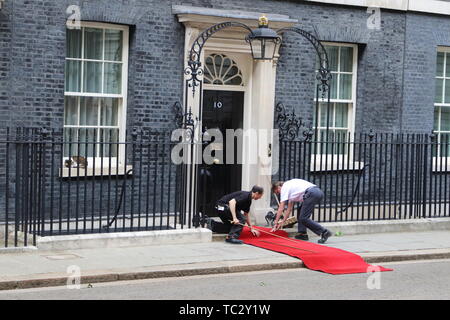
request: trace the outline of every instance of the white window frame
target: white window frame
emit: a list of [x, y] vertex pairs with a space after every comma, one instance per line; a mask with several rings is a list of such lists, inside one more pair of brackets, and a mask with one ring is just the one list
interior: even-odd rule
[[[100, 115], [98, 125], [94, 126], [84, 125], [68, 125], [64, 124], [64, 128], [105, 128], [103, 129], [113, 128], [119, 130], [118, 141], [121, 142], [125, 141], [126, 137], [127, 94], [128, 92], [128, 72], [129, 50], [129, 26], [114, 24], [91, 22], [81, 22], [81, 28], [96, 28], [106, 30], [119, 30], [123, 32], [122, 47], [122, 79], [121, 94], [90, 93], [65, 91], [65, 97], [76, 97], [119, 98], [121, 101], [118, 107], [118, 126], [109, 127], [99, 125], [100, 121]], [[87, 169], [79, 168], [70, 168], [65, 168], [63, 164], [62, 176], [76, 176], [109, 174], [110, 169], [112, 174], [122, 174], [126, 171], [124, 167], [125, 159], [125, 146], [121, 143], [118, 148], [119, 164], [119, 168], [117, 168], [117, 157], [110, 158], [106, 154], [102, 157], [95, 157], [95, 168], [93, 167], [94, 157], [87, 158], [89, 164]], [[81, 50], [82, 54], [81, 58], [71, 58], [65, 57], [65, 61], [110, 62], [106, 60], [93, 60], [84, 58], [84, 32], [82, 35]], [[84, 80], [83, 77], [83, 67], [80, 76], [81, 78], [80, 91], [83, 91]], [[104, 68], [102, 68], [102, 93], [104, 84]], [[67, 157], [63, 157], [63, 161], [67, 160]], [[113, 63], [117, 63], [117, 61], [109, 61]], [[111, 169], [108, 168], [111, 161]]]
[[[352, 84], [351, 99], [330, 99], [330, 104], [337, 103], [344, 103], [349, 105], [347, 124], [348, 133], [350, 133], [350, 143], [354, 142], [355, 123], [357, 88], [358, 62], [358, 45], [356, 44], [337, 42], [323, 42], [323, 46], [347, 47], [351, 47], [353, 50], [353, 61], [352, 72], [337, 71], [330, 71], [333, 77], [332, 81], [336, 79], [335, 74], [352, 74]], [[312, 172], [318, 171], [351, 170], [360, 170], [364, 167], [364, 163], [353, 161], [353, 145], [350, 148], [350, 155], [325, 154], [317, 153], [311, 155], [311, 165], [310, 167]], [[319, 113], [319, 119], [315, 119], [318, 127], [314, 126], [314, 130], [326, 130], [326, 127], [320, 127], [320, 111]], [[324, 99], [319, 96], [319, 103], [328, 103], [327, 98]], [[343, 128], [331, 126], [330, 125], [329, 130], [342, 130]], [[317, 102], [316, 95], [314, 98], [314, 113], [317, 114], [315, 109]], [[340, 85], [338, 80], [337, 85], [337, 92], [339, 92]], [[338, 66], [340, 66], [340, 53], [338, 56]], [[316, 137], [317, 140], [320, 137]]]
[[[436, 57], [439, 52], [444, 53], [443, 70], [442, 76], [437, 76], [437, 70], [436, 68], [435, 84], [437, 79], [443, 79], [442, 102], [440, 103], [434, 102], [433, 115], [437, 108], [441, 109], [443, 107], [450, 108], [450, 103], [445, 103], [445, 95], [446, 91], [445, 86], [446, 81], [450, 81], [450, 77], [446, 77], [446, 65], [447, 59], [450, 59], [450, 47], [442, 47], [437, 47]], [[434, 172], [450, 171], [450, 156], [440, 156], [440, 148], [438, 151], [438, 155], [433, 157], [432, 162], [432, 167]], [[441, 141], [440, 140], [440, 134], [450, 134], [450, 131], [444, 131], [440, 130], [441, 120], [441, 113], [439, 109], [438, 130], [433, 130], [437, 137], [437, 142]], [[432, 99], [435, 100], [435, 92]], [[436, 66], [437, 68], [437, 60], [436, 62]], [[434, 120], [433, 125], [434, 126]]]

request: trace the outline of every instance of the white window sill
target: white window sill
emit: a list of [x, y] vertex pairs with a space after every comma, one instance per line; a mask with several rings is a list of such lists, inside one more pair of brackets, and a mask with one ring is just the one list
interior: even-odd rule
[[329, 158], [327, 161], [318, 157], [315, 162], [313, 156], [310, 165], [310, 172], [321, 172], [344, 171], [359, 171], [363, 169], [365, 164], [363, 162], [353, 161], [341, 160], [337, 161], [336, 160], [332, 161]]
[[433, 173], [450, 172], [450, 158], [443, 158], [441, 162], [441, 158], [433, 158], [432, 163], [432, 171]]
[[[124, 166], [114, 167], [107, 167], [109, 166], [90, 168], [85, 169], [81, 168], [64, 168], [60, 169], [60, 178], [80, 178], [84, 177], [105, 176], [124, 176], [128, 171], [132, 169], [132, 165], [126, 165], [126, 170]], [[131, 172], [128, 174], [132, 174]]]

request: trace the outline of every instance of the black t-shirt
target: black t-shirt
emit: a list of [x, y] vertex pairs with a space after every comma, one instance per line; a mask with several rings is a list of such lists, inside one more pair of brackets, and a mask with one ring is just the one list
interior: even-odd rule
[[238, 212], [242, 210], [246, 213], [250, 212], [250, 208], [252, 200], [251, 196], [251, 192], [243, 191], [237, 191], [230, 194], [227, 194], [217, 201], [217, 204], [222, 205], [228, 205], [230, 200], [235, 199], [236, 203], [236, 211]]

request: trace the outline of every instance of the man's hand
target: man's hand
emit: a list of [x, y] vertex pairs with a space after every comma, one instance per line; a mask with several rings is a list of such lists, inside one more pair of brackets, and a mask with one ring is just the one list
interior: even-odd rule
[[232, 224], [236, 224], [236, 225], [240, 224], [240, 221], [236, 218], [235, 217], [232, 221]]
[[279, 222], [276, 222], [271, 230], [271, 232], [274, 232], [280, 229], [281, 229], [282, 224], [283, 222], [281, 221], [277, 221]]
[[260, 232], [256, 229], [252, 228], [250, 228], [251, 233], [256, 237], [259, 237], [260, 236]]

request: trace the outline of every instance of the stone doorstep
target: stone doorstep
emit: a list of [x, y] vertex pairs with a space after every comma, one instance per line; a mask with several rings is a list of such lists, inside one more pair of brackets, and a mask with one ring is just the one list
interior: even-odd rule
[[33, 246], [28, 246], [26, 247], [10, 247], [4, 248], [0, 247], [0, 255], [5, 254], [9, 254], [28, 253], [32, 253], [37, 251], [38, 249], [37, 247]]
[[[122, 281], [191, 276], [258, 271], [263, 271], [301, 268], [305, 267], [302, 261], [291, 258], [280, 259], [281, 261], [274, 262], [266, 261], [255, 262], [250, 260], [221, 262], [199, 263], [194, 264], [151, 267], [150, 268], [142, 267], [132, 270], [103, 270], [91, 271], [81, 276], [81, 285], [96, 283]], [[366, 253], [360, 254], [367, 263], [380, 263], [419, 260], [450, 259], [450, 248], [448, 249], [432, 249], [424, 250]], [[39, 275], [21, 276], [14, 279], [10, 278], [0, 277], [0, 290], [7, 290], [59, 286], [67, 285], [67, 274], [37, 274]]]
[[[357, 235], [362, 234], [385, 233], [410, 232], [431, 231], [450, 230], [450, 218], [426, 218], [422, 219], [394, 220], [357, 221], [343, 222], [330, 222], [320, 223], [324, 227], [330, 229], [333, 233], [340, 232], [344, 235]], [[297, 235], [297, 224], [293, 228], [283, 229], [291, 236]], [[217, 237], [217, 235], [213, 233], [213, 238]]]
[[364, 234], [383, 233], [410, 232], [432, 231], [445, 230], [450, 230], [450, 218], [424, 218], [422, 219], [382, 220], [370, 221], [342, 222], [337, 222], [323, 223], [324, 227], [328, 228], [335, 233], [339, 231], [343, 234], [350, 235]]
[[[341, 232], [343, 236], [348, 235], [357, 235], [364, 234], [385, 233], [412, 232], [450, 230], [450, 218], [428, 218], [424, 219], [394, 220], [365, 221], [347, 222], [331, 222], [321, 223], [322, 226], [331, 230], [334, 234], [337, 232]], [[288, 233], [289, 237], [294, 237], [297, 233], [297, 224], [292, 228], [282, 229]], [[212, 237], [212, 241], [224, 241], [226, 234], [221, 234], [213, 233]], [[264, 228], [269, 226], [263, 225]]]
[[140, 246], [183, 243], [198, 243], [211, 242], [212, 234], [210, 230], [202, 228], [196, 229], [182, 229], [154, 231], [126, 232], [90, 234], [40, 237], [37, 241], [37, 246], [39, 250], [44, 250], [48, 251], [55, 250], [63, 250], [86, 249], [104, 247], [121, 247]]

